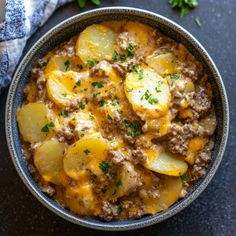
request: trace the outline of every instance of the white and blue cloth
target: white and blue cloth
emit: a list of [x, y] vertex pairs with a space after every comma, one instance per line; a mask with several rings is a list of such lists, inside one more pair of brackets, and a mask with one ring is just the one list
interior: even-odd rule
[[56, 9], [60, 6], [64, 4], [73, 1], [71, 0], [0, 0], [1, 8], [5, 8], [5, 16], [4, 20], [0, 25], [0, 95], [3, 90], [10, 82], [16, 66], [17, 65], [22, 54], [23, 50], [28, 38], [38, 29], [38, 27], [42, 26]]

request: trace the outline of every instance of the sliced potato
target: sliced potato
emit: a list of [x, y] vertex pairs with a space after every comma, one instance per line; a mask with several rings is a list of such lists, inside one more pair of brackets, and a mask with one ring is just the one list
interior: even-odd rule
[[77, 180], [79, 177], [78, 173], [82, 170], [87, 169], [91, 171], [96, 175], [98, 175], [102, 173], [99, 167], [99, 163], [105, 160], [107, 156], [107, 152], [109, 148], [108, 144], [100, 137], [98, 136], [89, 136], [81, 139], [69, 147], [65, 154], [64, 159], [64, 169], [68, 176], [72, 178]]
[[80, 34], [76, 44], [76, 55], [80, 57], [85, 64], [86, 64], [88, 60], [95, 60], [99, 61], [105, 59], [111, 60], [109, 59], [111, 59], [114, 52], [115, 42], [115, 35], [113, 31], [107, 27], [103, 25], [97, 24], [95, 24], [88, 27], [81, 33]]
[[41, 176], [42, 176], [44, 180], [55, 184], [61, 184], [65, 182], [66, 176], [63, 167], [63, 156], [65, 149], [65, 144], [59, 142], [55, 139], [51, 139], [46, 141], [40, 146], [36, 149], [34, 156], [34, 163]]
[[175, 56], [171, 53], [169, 53], [157, 55], [154, 53], [146, 58], [146, 63], [151, 67], [159, 74], [163, 76], [166, 74], [171, 74], [175, 72]]
[[25, 105], [24, 105], [18, 110], [17, 115], [17, 119], [21, 135], [25, 141], [32, 143], [43, 141], [47, 136], [49, 132], [42, 132], [41, 129], [49, 122], [47, 117], [48, 115], [48, 110], [45, 104], [41, 103], [29, 103]]
[[75, 127], [75, 132], [77, 132], [78, 136], [79, 137], [81, 138], [86, 135], [91, 135], [95, 134], [97, 126], [97, 124], [94, 116], [93, 115], [93, 114], [86, 112], [77, 112], [73, 114], [72, 118], [69, 123]]
[[44, 73], [45, 75], [52, 72], [52, 71], [57, 70], [64, 72], [73, 70], [78, 71], [82, 71], [84, 67], [84, 65], [80, 58], [74, 56], [74, 57], [62, 55], [56, 55], [52, 57], [51, 57], [44, 71]]
[[75, 214], [82, 215], [97, 214], [99, 213], [99, 208], [96, 207], [97, 200], [93, 192], [92, 186], [89, 182], [85, 182], [81, 183], [81, 181], [78, 185], [74, 186], [67, 187], [65, 195], [65, 200], [66, 204], [72, 212], [73, 211]]
[[168, 208], [173, 204], [179, 199], [183, 184], [180, 178], [176, 177], [168, 177], [166, 176], [161, 178], [162, 183], [160, 191], [160, 197], [157, 199], [143, 199], [144, 203], [146, 207], [146, 213], [149, 214], [154, 214], [158, 212], [162, 211]]
[[135, 170], [134, 165], [128, 162], [124, 162], [119, 173], [119, 179], [121, 184], [116, 189], [116, 191], [114, 195], [116, 198], [121, 197], [127, 195], [138, 187], [140, 183], [139, 178], [140, 177], [137, 171]]
[[148, 156], [147, 160], [144, 166], [148, 169], [149, 169], [158, 173], [173, 176], [180, 176], [184, 174], [187, 170], [188, 166], [182, 159], [164, 151], [160, 149], [158, 150], [146, 150], [146, 152]]
[[124, 83], [124, 87], [126, 95], [133, 108], [134, 111], [139, 115], [142, 120], [155, 119], [166, 114], [168, 110], [170, 103], [171, 96], [168, 85], [166, 80], [161, 77], [153, 70], [149, 68], [139, 68], [138, 73], [134, 72], [128, 74]]
[[74, 100], [79, 96], [73, 92], [73, 88], [75, 87], [76, 83], [79, 79], [79, 73], [74, 72], [70, 71], [64, 73], [60, 71], [51, 71], [53, 72], [47, 74], [47, 79], [46, 86], [48, 97], [59, 106], [67, 106]]
[[148, 54], [153, 50], [155, 43], [155, 41], [150, 36], [154, 34], [155, 32], [153, 28], [139, 22], [135, 22], [129, 21], [124, 26], [124, 32], [128, 32], [128, 37], [133, 44], [134, 44], [139, 48], [135, 49], [141, 54]]

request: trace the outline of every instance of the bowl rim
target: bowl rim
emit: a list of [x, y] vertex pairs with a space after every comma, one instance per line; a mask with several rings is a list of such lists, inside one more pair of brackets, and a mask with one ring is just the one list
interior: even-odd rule
[[[217, 170], [223, 157], [227, 142], [229, 129], [229, 109], [227, 96], [223, 81], [219, 72], [215, 64], [206, 50], [189, 32], [179, 25], [171, 20], [163, 16], [153, 12], [138, 8], [130, 7], [118, 6], [116, 7], [104, 7], [91, 10], [77, 14], [59, 23], [51, 29], [39, 39], [38, 39], [21, 60], [15, 72], [8, 92], [5, 114], [5, 128], [7, 143], [12, 161], [20, 177], [26, 186], [35, 197], [45, 206], [50, 210], [59, 216], [73, 223], [90, 228], [94, 229], [112, 231], [132, 230], [134, 229], [143, 228], [163, 221], [173, 216], [181, 211], [194, 201], [204, 190], [211, 181]], [[151, 219], [143, 219], [130, 222], [130, 220], [124, 221], [118, 221], [118, 224], [112, 224], [109, 222], [92, 222], [86, 219], [60, 209], [57, 205], [49, 201], [49, 199], [39, 190], [35, 187], [27, 176], [19, 160], [14, 146], [13, 131], [11, 123], [11, 118], [13, 115], [13, 102], [20, 77], [19, 75], [27, 65], [30, 59], [35, 54], [35, 48], [40, 48], [52, 35], [56, 34], [61, 30], [66, 27], [85, 17], [94, 17], [98, 14], [120, 14], [127, 13], [147, 18], [154, 21], [155, 20], [166, 24], [166, 27], [171, 27], [180, 34], [185, 37], [187, 37], [193, 47], [197, 48], [203, 58], [208, 61], [208, 68], [210, 66], [214, 74], [214, 78], [218, 83], [222, 103], [223, 117], [222, 136], [218, 151], [214, 162], [209, 172], [205, 175], [203, 180], [191, 194], [182, 200], [179, 204], [159, 213], [155, 214]]]

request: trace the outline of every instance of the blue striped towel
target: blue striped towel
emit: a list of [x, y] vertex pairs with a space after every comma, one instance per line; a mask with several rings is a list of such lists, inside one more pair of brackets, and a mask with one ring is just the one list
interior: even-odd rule
[[6, 0], [5, 11], [5, 19], [0, 25], [0, 91], [0, 95], [3, 90], [10, 82], [15, 68], [18, 63], [27, 40], [38, 28], [43, 25], [55, 10], [58, 7], [64, 4], [73, 1], [71, 0]]

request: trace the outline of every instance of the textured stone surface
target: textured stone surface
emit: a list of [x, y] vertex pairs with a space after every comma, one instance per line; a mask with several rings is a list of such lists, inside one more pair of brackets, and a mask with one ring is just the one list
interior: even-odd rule
[[[95, 235], [99, 236], [112, 235], [145, 235], [149, 236], [170, 235], [192, 235], [190, 236], [209, 235], [236, 235], [236, 156], [235, 152], [236, 148], [236, 100], [235, 96], [236, 80], [236, 5], [235, 0], [229, 0], [225, 1], [219, 0], [199, 0], [200, 6], [183, 19], [179, 19], [177, 11], [172, 11], [168, 4], [168, 0], [119, 0], [115, 3], [105, 0], [102, 6], [113, 5], [121, 5], [132, 6], [147, 9], [163, 15], [175, 21], [184, 27], [189, 31], [203, 44], [210, 54], [218, 67], [224, 80], [229, 99], [231, 116], [231, 122], [229, 140], [223, 161], [217, 173], [211, 183], [198, 199], [187, 208], [177, 215], [159, 224], [144, 229], [128, 232], [102, 232], [91, 230], [71, 224], [53, 214], [38, 202], [25, 187], [18, 176], [10, 159], [5, 139], [4, 120], [4, 113], [7, 90], [0, 98], [0, 235], [6, 236], [17, 235]], [[59, 22], [81, 11], [75, 4], [70, 4], [57, 11], [44, 27], [37, 31], [28, 44], [27, 48], [31, 47], [34, 42], [43, 34]], [[199, 29], [194, 22], [194, 17], [199, 17], [203, 24]], [[89, 5], [84, 10], [90, 9], [95, 6]]]

